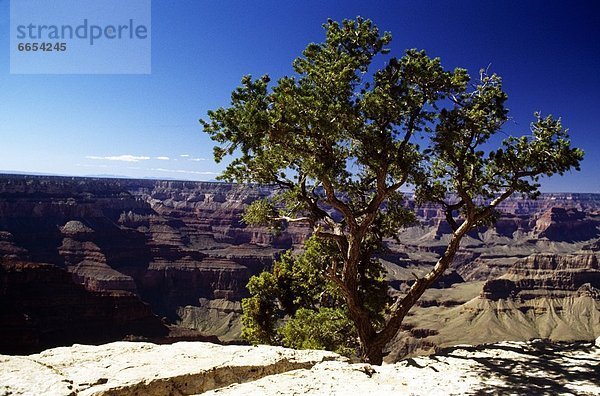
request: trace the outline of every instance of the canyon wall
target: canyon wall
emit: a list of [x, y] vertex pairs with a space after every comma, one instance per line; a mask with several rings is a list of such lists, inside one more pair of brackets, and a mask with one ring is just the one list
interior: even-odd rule
[[[163, 323], [180, 325], [218, 336], [223, 340], [236, 340], [239, 336], [240, 300], [248, 294], [245, 286], [250, 276], [269, 266], [287, 248], [300, 248], [310, 229], [295, 223], [276, 236], [264, 228], [247, 226], [240, 219], [245, 206], [256, 199], [272, 194], [272, 189], [265, 186], [199, 182], [0, 175], [0, 254], [5, 271], [14, 270], [16, 263], [28, 263], [28, 270], [54, 268], [70, 275], [73, 285], [80, 285], [86, 293], [119, 295], [142, 306], [148, 304], [152, 311]], [[597, 264], [587, 251], [587, 268], [564, 272], [566, 257], [598, 245], [598, 226], [600, 222], [600, 194], [543, 194], [537, 201], [531, 201], [515, 197], [508, 200], [499, 208], [503, 214], [494, 227], [473, 231], [465, 239], [452, 269], [436, 286], [442, 290], [479, 282], [475, 295], [492, 302], [542, 289], [558, 294], [563, 290], [577, 292], [592, 276], [591, 293], [596, 286]], [[388, 241], [389, 252], [382, 256], [393, 293], [402, 293], [413, 279], [413, 273], [420, 274], [430, 268], [443, 251], [450, 231], [439, 208], [432, 205], [416, 208], [420, 223], [399, 231], [399, 241]], [[420, 305], [454, 306], [467, 302], [447, 300], [436, 295]], [[45, 299], [43, 292], [30, 288], [31, 298]], [[517, 280], [513, 267], [519, 261], [522, 267]], [[529, 257], [533, 254], [551, 254], [553, 259]], [[537, 270], [535, 276], [528, 278], [521, 272]], [[62, 302], [48, 303], [61, 311]], [[15, 281], [11, 274], [4, 279], [12, 285]], [[1, 297], [5, 298], [8, 289], [4, 286]], [[426, 334], [417, 327], [412, 333]], [[497, 278], [486, 284], [481, 281]]]
[[0, 340], [0, 349], [4, 353], [22, 353], [33, 352], [56, 346], [69, 345], [74, 342], [87, 343], [98, 343], [121, 339], [128, 335], [134, 334], [148, 338], [162, 338], [170, 332], [167, 326], [153, 314], [149, 305], [127, 291], [90, 291], [80, 284], [76, 284], [68, 272], [54, 265], [48, 264], [22, 262], [0, 258], [0, 325], [2, 329]]

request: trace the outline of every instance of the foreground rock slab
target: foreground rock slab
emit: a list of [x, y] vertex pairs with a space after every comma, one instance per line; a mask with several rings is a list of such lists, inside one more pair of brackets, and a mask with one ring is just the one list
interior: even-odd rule
[[366, 364], [352, 364], [339, 355], [323, 351], [298, 351], [276, 347], [223, 346], [198, 342], [182, 342], [170, 345], [119, 342], [98, 346], [77, 345], [47, 350], [39, 354], [27, 356], [0, 356], [0, 395], [193, 395], [348, 395], [352, 394], [403, 395], [527, 394], [544, 395], [600, 395], [600, 337], [596, 342], [552, 343], [542, 341], [522, 342], [505, 342], [480, 346], [460, 346], [447, 349], [436, 355], [407, 359], [398, 363], [373, 366]]
[[46, 350], [39, 354], [24, 356], [0, 356], [0, 395], [188, 395], [281, 373], [311, 367], [318, 363], [334, 359], [343, 360], [339, 355], [324, 351], [299, 351], [277, 347], [226, 346], [197, 342], [181, 342], [170, 345], [157, 345], [146, 343], [116, 342], [99, 346], [76, 345]]
[[477, 347], [463, 346], [447, 349], [443, 353], [427, 357], [412, 358], [393, 364], [374, 366], [333, 361], [320, 363], [309, 369], [297, 370], [263, 378], [259, 380], [211, 391], [203, 395], [351, 395], [464, 395], [468, 394], [569, 395], [600, 395], [600, 345], [591, 343], [553, 344], [541, 341], [528, 342], [505, 342]]

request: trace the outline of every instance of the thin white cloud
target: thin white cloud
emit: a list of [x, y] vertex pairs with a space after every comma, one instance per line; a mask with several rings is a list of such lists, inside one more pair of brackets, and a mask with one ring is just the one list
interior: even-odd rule
[[[199, 171], [179, 169], [153, 168], [148, 168], [136, 166], [131, 166], [121, 167], [117, 166], [116, 169], [127, 169], [134, 170], [159, 172], [179, 174], [203, 175], [208, 176], [215, 176], [220, 174], [218, 172], [204, 171]], [[108, 168], [115, 169], [115, 165], [110, 166], [105, 164], [87, 164], [77, 163], [74, 165], [78, 167], [91, 168]], [[106, 159], [106, 157], [96, 157], [99, 159]]]
[[170, 157], [166, 156], [157, 156], [159, 157], [155, 157], [155, 159], [160, 160], [168, 160], [166, 161], [170, 160]]
[[155, 171], [173, 173], [193, 174], [204, 175], [217, 175], [219, 174], [215, 172], [205, 171], [200, 171], [180, 170], [181, 169], [176, 170], [161, 168], [152, 168], [149, 170]]
[[183, 157], [186, 158], [191, 156], [188, 154], [184, 154], [180, 155], [180, 157]]
[[198, 158], [189, 158], [190, 161], [197, 161], [195, 162], [203, 161], [207, 161], [207, 159], [205, 158], [201, 158], [202, 157]]
[[119, 161], [124, 162], [137, 162], [151, 159], [150, 157], [146, 156], [123, 155], [118, 155], [120, 156], [86, 156], [85, 159], [100, 160]]

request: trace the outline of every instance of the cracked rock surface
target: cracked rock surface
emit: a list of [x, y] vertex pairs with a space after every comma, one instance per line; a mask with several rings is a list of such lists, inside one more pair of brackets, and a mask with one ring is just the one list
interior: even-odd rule
[[406, 359], [397, 363], [378, 366], [331, 361], [320, 363], [309, 369], [302, 369], [265, 377], [256, 381], [234, 385], [204, 393], [204, 395], [378, 395], [466, 395], [470, 394], [565, 395], [600, 395], [600, 337], [595, 346], [591, 343], [551, 343], [538, 340], [530, 342], [505, 342], [480, 346], [461, 346], [447, 349], [436, 355]]
[[170, 345], [157, 345], [146, 343], [117, 342], [99, 346], [78, 345], [47, 350], [39, 354], [27, 356], [0, 356], [0, 395], [280, 395], [376, 395], [454, 395], [477, 394], [596, 395], [600, 392], [600, 337], [595, 342], [554, 343], [538, 340], [527, 342], [506, 342], [477, 346], [459, 346], [445, 349], [436, 355], [406, 359], [397, 363], [374, 366], [362, 363], [351, 364], [344, 358], [331, 352], [307, 350], [299, 351], [271, 346], [226, 346], [197, 342], [182, 342]]
[[278, 347], [226, 346], [197, 342], [181, 342], [170, 345], [158, 345], [147, 343], [115, 342], [99, 346], [76, 345], [46, 350], [39, 354], [24, 356], [0, 356], [0, 395], [177, 395], [189, 395], [237, 383], [254, 380], [267, 376], [289, 371], [309, 368], [318, 363], [335, 359], [344, 361], [339, 355], [325, 351], [299, 351]]

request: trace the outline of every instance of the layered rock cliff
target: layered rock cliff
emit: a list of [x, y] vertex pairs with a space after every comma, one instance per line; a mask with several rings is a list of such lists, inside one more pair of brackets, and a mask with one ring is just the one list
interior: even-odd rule
[[[268, 267], [281, 252], [290, 247], [299, 248], [310, 231], [305, 227], [293, 224], [276, 237], [263, 228], [249, 227], [240, 220], [245, 206], [256, 199], [268, 196], [273, 190], [264, 186], [195, 182], [54, 177], [13, 176], [0, 176], [0, 257], [34, 263], [48, 263], [66, 271], [89, 292], [127, 293], [132, 298], [149, 303], [154, 313], [170, 321], [233, 341], [239, 336], [240, 299], [247, 295], [245, 287], [249, 277]], [[536, 253], [548, 253], [555, 256], [557, 262], [587, 246], [596, 246], [600, 219], [600, 194], [544, 194], [537, 202], [512, 197], [499, 207], [503, 213], [495, 226], [474, 231], [465, 238], [451, 272], [436, 285], [443, 293], [433, 292], [420, 303], [422, 308], [455, 307], [468, 301], [463, 296], [453, 297], [453, 289], [472, 289], [472, 282], [476, 282], [478, 289], [468, 293], [473, 298], [482, 293], [482, 280], [503, 277], [486, 285], [487, 301], [519, 294], [521, 288], [529, 293], [539, 286], [556, 293], [582, 288], [589, 274], [584, 271], [562, 273], [560, 267], [548, 268], [544, 279], [516, 280], [509, 276], [514, 263]], [[416, 208], [420, 224], [399, 231], [399, 241], [387, 241], [390, 251], [382, 257], [394, 293], [402, 293], [413, 279], [413, 273], [422, 274], [435, 263], [447, 243], [449, 229], [439, 208], [431, 205]], [[412, 332], [425, 342], [435, 329], [410, 324]]]
[[518, 260], [501, 277], [483, 282], [472, 282], [455, 285], [443, 293], [433, 290], [427, 291], [419, 305], [405, 321], [403, 330], [388, 347], [391, 353], [388, 358], [393, 361], [404, 356], [435, 352], [441, 347], [466, 343], [482, 343], [509, 340], [519, 341], [539, 338], [563, 341], [577, 341], [594, 339], [600, 335], [600, 272], [598, 251], [583, 250], [576, 253], [566, 255], [548, 254], [537, 254]]
[[[154, 313], [170, 322], [204, 330], [209, 334], [218, 334], [227, 340], [239, 337], [239, 302], [247, 293], [245, 286], [249, 277], [267, 268], [281, 251], [303, 241], [308, 233], [306, 229], [295, 226], [276, 237], [264, 229], [248, 227], [240, 221], [244, 206], [256, 199], [269, 194], [270, 190], [254, 186], [243, 186], [221, 183], [170, 182], [136, 180], [6, 176], [0, 178], [0, 257], [34, 263], [48, 263], [71, 273], [73, 280], [91, 292], [126, 292], [133, 298], [150, 304]], [[211, 312], [217, 315], [225, 314], [233, 323], [212, 324], [212, 317], [199, 301], [212, 301]], [[222, 306], [238, 305], [232, 318], [227, 309], [219, 311]], [[30, 289], [32, 299], [36, 296], [35, 290]]]
[[600, 289], [600, 268], [598, 262], [598, 254], [594, 252], [583, 252], [574, 254], [563, 255], [551, 254], [537, 254], [518, 261], [500, 278], [488, 281], [483, 285], [482, 297], [495, 301], [502, 299], [514, 299], [527, 300], [536, 298], [540, 295], [562, 297], [570, 295], [579, 290], [587, 290], [594, 295], [594, 291]]
[[90, 291], [80, 284], [75, 283], [68, 272], [52, 264], [31, 263], [0, 259], [0, 321], [2, 332], [0, 339], [0, 352], [5, 353], [21, 353], [37, 351], [60, 345], [68, 345], [74, 342], [87, 342], [91, 343], [106, 342], [132, 335], [154, 338], [166, 336], [169, 331], [163, 322], [153, 314], [149, 305], [141, 301], [132, 293], [125, 291]]

